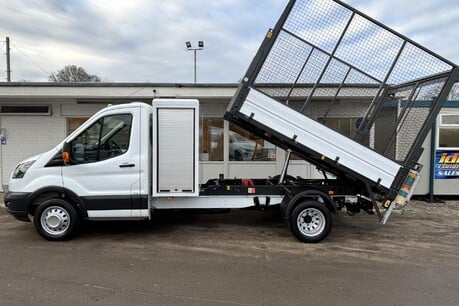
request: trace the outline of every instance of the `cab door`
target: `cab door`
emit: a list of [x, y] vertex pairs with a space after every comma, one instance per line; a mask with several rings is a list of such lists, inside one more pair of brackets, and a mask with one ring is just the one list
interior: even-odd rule
[[71, 152], [70, 157], [70, 164], [62, 167], [63, 186], [78, 195], [84, 203], [89, 218], [104, 219], [129, 218], [142, 216], [139, 212], [140, 194], [140, 136], [139, 138], [141, 108], [132, 106], [127, 108], [112, 109], [94, 119], [79, 133], [70, 141]]

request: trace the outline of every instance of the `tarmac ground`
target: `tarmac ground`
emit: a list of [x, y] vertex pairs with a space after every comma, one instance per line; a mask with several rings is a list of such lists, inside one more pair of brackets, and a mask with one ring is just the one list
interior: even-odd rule
[[48, 242], [41, 238], [35, 231], [32, 223], [17, 221], [0, 208], [0, 305], [80, 305], [84, 304], [107, 305], [147, 304], [152, 305], [310, 305], [314, 304], [365, 305], [457, 305], [459, 298], [459, 200], [436, 203], [413, 201], [403, 212], [395, 212], [386, 226], [379, 225], [376, 217], [362, 213], [352, 217], [342, 213], [335, 217], [332, 232], [323, 242], [316, 244], [302, 244], [294, 238], [276, 210], [265, 212], [246, 210], [235, 210], [228, 214], [200, 214], [194, 213], [158, 214], [149, 222], [86, 222], [76, 238], [65, 242]]

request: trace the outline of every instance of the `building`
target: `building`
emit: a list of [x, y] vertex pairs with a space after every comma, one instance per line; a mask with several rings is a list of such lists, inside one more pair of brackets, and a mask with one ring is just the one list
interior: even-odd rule
[[[220, 173], [227, 177], [249, 177], [253, 178], [273, 176], [281, 172], [286, 155], [284, 151], [222, 119], [225, 110], [237, 88], [237, 84], [163, 84], [141, 83], [0, 83], [0, 186], [6, 185], [10, 174], [17, 162], [32, 155], [49, 150], [96, 112], [107, 105], [137, 101], [148, 103], [155, 97], [167, 98], [174, 97], [199, 99], [201, 107], [200, 118], [200, 175], [202, 184], [208, 179], [218, 177]], [[459, 169], [455, 168], [459, 163], [459, 103], [455, 101], [447, 101], [431, 134], [426, 138], [421, 162], [424, 166], [422, 177], [417, 189], [418, 195], [459, 195]], [[324, 91], [323, 97], [330, 96], [324, 93], [331, 88], [320, 88], [311, 106], [310, 112], [317, 117], [326, 112], [327, 117], [322, 120], [328, 126], [352, 137], [356, 130], [358, 120], [363, 116], [377, 89], [373, 86], [361, 86], [352, 88], [352, 93], [335, 101], [320, 99], [320, 91]], [[306, 178], [317, 178], [322, 177], [315, 167], [294, 156], [289, 168], [289, 174]], [[292, 102], [304, 100], [305, 92], [296, 94]], [[277, 88], [276, 90], [281, 100], [288, 88]], [[451, 169], [440, 169], [438, 164], [446, 162]], [[326, 111], [330, 103], [339, 105]]]

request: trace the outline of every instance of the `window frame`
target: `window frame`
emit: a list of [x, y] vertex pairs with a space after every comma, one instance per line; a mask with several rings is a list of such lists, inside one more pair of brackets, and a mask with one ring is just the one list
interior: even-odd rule
[[457, 124], [443, 123], [443, 117], [446, 116], [459, 116], [459, 111], [454, 111], [456, 112], [450, 112], [442, 113], [437, 117], [436, 136], [436, 141], [435, 146], [437, 150], [459, 150], [459, 146], [457, 147], [448, 147], [440, 146], [440, 130], [443, 128], [457, 130], [458, 135], [459, 137], [459, 123]]
[[[92, 164], [104, 161], [109, 160], [116, 157], [122, 156], [128, 153], [131, 147], [132, 133], [133, 129], [132, 128], [134, 120], [134, 117], [132, 113], [120, 113], [116, 114], [110, 114], [99, 118], [90, 124], [74, 137], [69, 141], [72, 152], [72, 156], [74, 155], [73, 149], [74, 147], [74, 141], [77, 139], [96, 124], [99, 123], [100, 125], [100, 129], [98, 132], [98, 137], [97, 142], [99, 143], [100, 141], [104, 136], [103, 134], [103, 130], [105, 119], [109, 117], [124, 116], [129, 116], [130, 121], [129, 134], [129, 139], [128, 146], [125, 151], [120, 154], [108, 157], [109, 158], [100, 159], [100, 154], [101, 148], [100, 143], [98, 146], [96, 152], [97, 159], [93, 161], [82, 162], [72, 157], [72, 163], [74, 165]], [[113, 135], [110, 139], [118, 134], [118, 132]]]
[[[199, 122], [199, 163], [223, 163], [225, 160], [225, 149], [224, 151], [225, 143], [225, 123], [224, 119], [220, 116], [204, 115], [200, 115]], [[221, 159], [215, 160], [209, 158], [214, 154], [209, 151], [204, 152], [204, 120], [217, 120], [221, 121], [222, 125], [221, 130], [221, 139], [222, 145], [221, 150]], [[208, 154], [208, 159], [202, 159], [205, 155], [203, 154]], [[211, 136], [208, 140], [212, 141]], [[216, 128], [221, 128], [217, 126]]]
[[[279, 158], [279, 152], [278, 147], [268, 141], [245, 129], [240, 127], [230, 121], [227, 127], [227, 131], [225, 131], [226, 141], [228, 145], [228, 152], [226, 153], [226, 157], [229, 163], [277, 163]], [[230, 159], [230, 151], [229, 146], [231, 145], [230, 141], [231, 133], [235, 133], [232, 135], [239, 135], [239, 136], [255, 143], [258, 140], [265, 142], [267, 142], [274, 147], [272, 147], [263, 145], [262, 148], [258, 148], [257, 150], [273, 150], [274, 155], [274, 159], [270, 160], [258, 159], [253, 159], [244, 160]], [[243, 131], [247, 132], [249, 138], [245, 135], [239, 134], [237, 130], [232, 130], [231, 128], [232, 124]], [[249, 137], [255, 137], [257, 140], [255, 140]], [[257, 151], [253, 150], [252, 154]], [[268, 158], [270, 155], [268, 151]], [[255, 149], [256, 147], [258, 145], [255, 145]]]

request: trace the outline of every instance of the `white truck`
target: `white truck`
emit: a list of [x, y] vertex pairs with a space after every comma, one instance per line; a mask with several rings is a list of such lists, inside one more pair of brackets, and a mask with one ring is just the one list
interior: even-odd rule
[[[395, 205], [405, 205], [411, 195], [417, 180], [420, 167], [417, 162], [422, 151], [422, 144], [458, 75], [456, 66], [341, 2], [333, 0], [291, 0], [275, 27], [269, 31], [225, 114], [225, 118], [289, 152], [283, 171], [277, 177], [260, 179], [215, 178], [199, 185], [199, 101], [187, 99], [154, 99], [151, 105], [139, 102], [110, 106], [100, 111], [50, 151], [20, 162], [13, 172], [4, 198], [7, 211], [19, 220], [32, 221], [39, 234], [49, 240], [65, 240], [75, 235], [82, 219], [97, 220], [144, 220], [161, 210], [182, 209], [220, 209], [257, 208], [261, 210], [278, 205], [294, 236], [304, 242], [319, 242], [329, 234], [332, 224], [332, 214], [343, 208], [351, 215], [363, 210], [371, 214], [375, 213], [384, 224]], [[343, 96], [359, 99], [372, 93], [372, 102], [367, 112], [360, 118], [357, 133], [353, 139], [325, 126], [323, 121]], [[324, 174], [324, 179], [305, 179], [287, 175], [291, 152], [319, 167]], [[314, 100], [327, 98], [331, 105], [321, 115], [311, 111]], [[378, 47], [385, 52], [374, 66], [371, 61], [377, 37], [383, 38]], [[382, 132], [377, 124], [392, 117]], [[414, 67], [419, 61], [423, 64], [419, 69]], [[409, 62], [414, 56], [416, 63]], [[360, 89], [369, 87], [365, 93]]]

